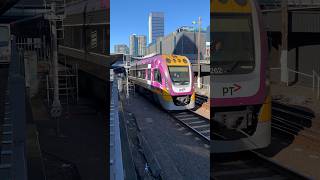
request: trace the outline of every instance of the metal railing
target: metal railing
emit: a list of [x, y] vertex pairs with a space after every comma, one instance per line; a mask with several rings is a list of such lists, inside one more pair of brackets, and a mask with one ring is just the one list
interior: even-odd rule
[[[312, 75], [313, 83], [313, 91], [315, 94], [315, 88], [317, 88], [317, 99], [320, 99], [320, 77], [319, 73], [318, 73], [313, 70], [312, 73], [313, 71]], [[317, 87], [316, 85], [317, 83]]]
[[[311, 78], [312, 80], [312, 86], [313, 94], [316, 95], [317, 99], [320, 99], [320, 74], [313, 69], [311, 74], [306, 73], [293, 70], [294, 69], [287, 68], [288, 70], [288, 76], [286, 81], [286, 85], [289, 86], [289, 74], [290, 72], [307, 77], [307, 78]], [[281, 72], [281, 68], [270, 68], [270, 70], [280, 70]]]
[[110, 180], [123, 180], [124, 178], [124, 174], [122, 158], [121, 140], [120, 137], [120, 126], [118, 109], [119, 105], [118, 92], [118, 81], [114, 80], [111, 85], [112, 89], [111, 90], [111, 94], [110, 115], [110, 165]]

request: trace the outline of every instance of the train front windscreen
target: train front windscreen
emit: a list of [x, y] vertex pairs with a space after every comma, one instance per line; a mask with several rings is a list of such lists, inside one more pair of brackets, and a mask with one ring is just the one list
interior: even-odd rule
[[212, 57], [211, 62], [213, 68], [212, 70], [215, 75], [224, 74], [245, 74], [249, 73], [253, 71], [255, 66], [254, 54], [254, 50], [253, 31], [252, 22], [250, 14], [246, 15], [233, 15], [225, 16], [214, 15], [212, 19], [213, 26], [212, 27], [211, 35], [213, 39]]
[[189, 71], [189, 67], [187, 66], [170, 66], [168, 67], [171, 79], [174, 85], [188, 85], [190, 84]]
[[0, 63], [7, 62], [10, 60], [10, 34], [8, 26], [0, 26]]

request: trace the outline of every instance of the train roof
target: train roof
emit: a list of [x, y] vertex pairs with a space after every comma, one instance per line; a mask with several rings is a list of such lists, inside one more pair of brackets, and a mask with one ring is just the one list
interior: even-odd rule
[[145, 58], [138, 61], [133, 62], [138, 64], [137, 65], [150, 63], [155, 60], [160, 60], [158, 59], [165, 61], [167, 65], [176, 66], [182, 66], [189, 65], [190, 63], [190, 62], [186, 56], [176, 55], [171, 54], [169, 55], [155, 55], [151, 57]]
[[252, 12], [251, 3], [252, 0], [211, 0], [211, 8], [210, 6], [211, 13], [250, 13]]

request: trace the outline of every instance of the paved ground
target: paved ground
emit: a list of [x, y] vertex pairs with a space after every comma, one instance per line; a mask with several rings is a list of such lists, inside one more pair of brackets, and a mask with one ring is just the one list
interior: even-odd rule
[[159, 162], [161, 168], [165, 174], [165, 179], [195, 179], [199, 180], [204, 179], [209, 179], [210, 162], [209, 155], [209, 146], [204, 144], [201, 140], [188, 130], [183, 127], [157, 106], [153, 105], [153, 102], [138, 94], [136, 96], [131, 98], [129, 105], [125, 105], [125, 110], [134, 114], [137, 121], [141, 128], [141, 132], [148, 142], [153, 153]]
[[196, 109], [194, 112], [208, 119], [209, 121], [210, 119], [210, 102], [205, 102], [207, 103], [202, 104], [200, 108]]
[[48, 111], [45, 107], [45, 105], [40, 99], [36, 98], [37, 99], [32, 99], [31, 103], [33, 111], [33, 116], [39, 132], [40, 145], [43, 152], [46, 171], [48, 179], [62, 179], [62, 172], [77, 174], [76, 172], [71, 172], [70, 168], [66, 167], [64, 169], [61, 165], [66, 162], [73, 163], [77, 167], [82, 180], [102, 180], [107, 178], [106, 172], [107, 166], [106, 160], [107, 156], [107, 139], [105, 131], [106, 124], [106, 120], [102, 117], [102, 113], [95, 110], [94, 103], [83, 98], [78, 105], [70, 106], [70, 115], [64, 115], [64, 117], [61, 121], [61, 132], [66, 137], [56, 137], [56, 123], [48, 117]]
[[[281, 139], [274, 132], [272, 141], [273, 151], [269, 152], [270, 156], [275, 160], [286, 166], [290, 167], [297, 170], [303, 174], [313, 177], [320, 180], [320, 173], [319, 169], [320, 165], [320, 141], [313, 141], [309, 139], [305, 138], [301, 135], [287, 139], [282, 137]], [[316, 117], [312, 120], [312, 127], [301, 131], [300, 134], [306, 133], [310, 130], [317, 132], [319, 132], [320, 128], [320, 100], [316, 99], [313, 93], [312, 88], [309, 88], [297, 85], [287, 87], [286, 85], [278, 83], [273, 82], [271, 88], [271, 92], [274, 99], [281, 102], [286, 104], [295, 105], [314, 112]]]

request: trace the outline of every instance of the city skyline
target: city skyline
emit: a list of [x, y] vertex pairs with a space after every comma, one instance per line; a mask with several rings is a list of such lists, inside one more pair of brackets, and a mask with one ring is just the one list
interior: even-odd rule
[[146, 39], [147, 39], [145, 35], [139, 35], [133, 34], [131, 35], [130, 36], [130, 43], [129, 47], [130, 51], [129, 54], [135, 56], [144, 56], [146, 53]]
[[[139, 1], [139, 3], [126, 0], [120, 0], [118, 1], [111, 1], [111, 16], [110, 23], [112, 24], [110, 27], [110, 43], [111, 47], [117, 44], [125, 44], [129, 46], [130, 35], [134, 34], [145, 35], [147, 38], [149, 30], [148, 25], [149, 14], [152, 12], [162, 12], [165, 14], [164, 31], [164, 36], [165, 36], [175, 31], [182, 26], [193, 26], [191, 21], [196, 21], [200, 15], [202, 19], [202, 28], [206, 28], [210, 23], [210, 1], [205, 2], [201, 4], [197, 4], [195, 7], [194, 1], [190, 0], [182, 1], [184, 0], [177, 0], [173, 2], [169, 0], [155, 0], [151, 2], [146, 0]], [[122, 9], [126, 9], [126, 14], [129, 14], [129, 16], [125, 16], [120, 10]], [[131, 8], [123, 8], [124, 5]], [[111, 54], [113, 52], [111, 48]]]
[[129, 54], [129, 47], [125, 44], [115, 44], [114, 47], [114, 53], [121, 54]]

